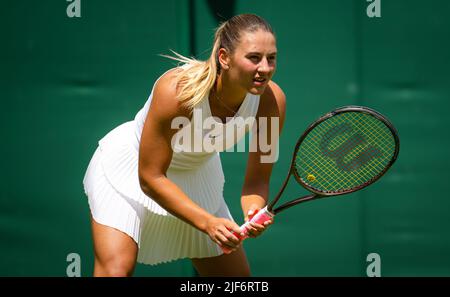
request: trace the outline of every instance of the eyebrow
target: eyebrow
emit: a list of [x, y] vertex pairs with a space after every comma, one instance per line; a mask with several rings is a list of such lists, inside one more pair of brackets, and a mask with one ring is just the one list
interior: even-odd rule
[[[258, 52], [251, 52], [247, 53], [247, 55], [251, 55], [254, 54], [259, 55], [262, 53]], [[275, 55], [278, 53], [276, 52], [271, 52], [273, 53], [269, 53], [269, 55]]]

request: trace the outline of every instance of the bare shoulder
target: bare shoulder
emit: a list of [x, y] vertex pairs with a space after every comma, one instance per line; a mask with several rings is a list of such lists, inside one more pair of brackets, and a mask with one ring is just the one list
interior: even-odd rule
[[279, 85], [273, 81], [270, 81], [267, 87], [261, 97], [260, 110], [261, 108], [261, 116], [266, 116], [273, 115], [280, 116], [284, 118], [286, 105], [286, 98], [285, 94]]
[[285, 100], [285, 95], [283, 91], [279, 85], [275, 82], [271, 80], [268, 84], [268, 88], [266, 90], [264, 94], [269, 93], [267, 94], [273, 93], [277, 100]]
[[178, 91], [177, 84], [177, 75], [181, 68], [173, 68], [161, 76], [155, 85], [153, 92], [153, 96], [152, 101], [150, 108], [150, 112], [154, 115], [156, 113], [158, 118], [166, 118], [164, 119], [172, 118], [178, 116], [187, 116], [188, 112], [177, 98]]
[[279, 85], [273, 81], [270, 81], [268, 85], [268, 87], [271, 92], [269, 92], [274, 98], [274, 99], [277, 103], [278, 106], [283, 106], [283, 109], [286, 103], [286, 98], [285, 94]]

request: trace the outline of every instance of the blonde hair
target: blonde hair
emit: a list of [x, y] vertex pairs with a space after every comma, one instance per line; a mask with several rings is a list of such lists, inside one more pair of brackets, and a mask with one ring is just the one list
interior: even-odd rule
[[230, 54], [233, 53], [240, 40], [242, 32], [254, 32], [258, 30], [263, 30], [271, 33], [275, 35], [269, 23], [259, 16], [252, 14], [242, 14], [233, 17], [219, 26], [215, 31], [213, 47], [209, 58], [205, 61], [201, 61], [193, 58], [189, 58], [172, 51], [175, 56], [161, 55], [185, 64], [177, 74], [177, 85], [179, 88], [177, 99], [181, 101], [190, 111], [204, 99], [214, 85], [217, 77], [221, 70], [218, 58], [218, 52], [220, 48], [225, 48]]

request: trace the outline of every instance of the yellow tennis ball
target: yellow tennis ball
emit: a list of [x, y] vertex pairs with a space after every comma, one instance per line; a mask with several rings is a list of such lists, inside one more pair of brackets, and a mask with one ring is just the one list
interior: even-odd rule
[[312, 182], [316, 180], [316, 177], [314, 175], [310, 174], [307, 176], [308, 181]]

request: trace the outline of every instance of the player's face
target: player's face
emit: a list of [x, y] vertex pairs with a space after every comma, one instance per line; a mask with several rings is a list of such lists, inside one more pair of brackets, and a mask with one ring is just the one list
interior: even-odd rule
[[277, 51], [275, 38], [272, 33], [261, 30], [254, 32], [244, 32], [241, 36], [240, 42], [236, 47], [234, 53], [231, 55], [230, 66], [228, 73], [230, 79], [248, 92], [257, 95], [261, 95], [264, 91], [268, 83], [274, 74], [276, 67], [276, 57]]

